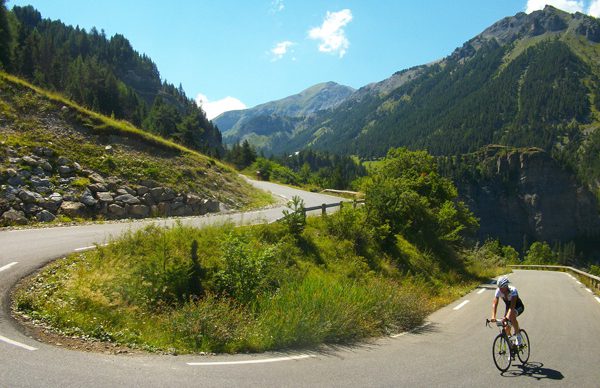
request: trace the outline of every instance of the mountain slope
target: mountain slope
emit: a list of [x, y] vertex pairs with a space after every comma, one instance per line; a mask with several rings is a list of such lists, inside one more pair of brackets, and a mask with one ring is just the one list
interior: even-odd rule
[[246, 183], [232, 170], [210, 158], [179, 145], [143, 131], [126, 122], [114, 120], [83, 108], [60, 96], [35, 87], [13, 76], [0, 72], [0, 225], [53, 221], [57, 218], [87, 219], [141, 218], [150, 216], [189, 215], [247, 207], [266, 197]]
[[272, 136], [285, 135], [289, 134], [301, 121], [319, 111], [330, 109], [338, 105], [348, 97], [354, 90], [350, 87], [337, 84], [333, 82], [327, 82], [312, 86], [297, 94], [278, 100], [259, 105], [250, 109], [226, 112], [213, 120], [223, 134], [224, 141], [229, 144], [241, 141], [245, 139], [254, 139], [253, 143], [263, 148], [268, 147]]
[[45, 89], [58, 91], [79, 104], [94, 111], [128, 121], [139, 127], [205, 153], [218, 156], [223, 154], [221, 135], [192, 99], [187, 98], [182, 88], [163, 82], [156, 65], [149, 57], [134, 50], [129, 42], [124, 36], [117, 34], [109, 38], [94, 28], [89, 31], [66, 25], [61, 22], [42, 18], [41, 14], [31, 6], [21, 7], [16, 6], [8, 13], [3, 2], [0, 6], [0, 24], [4, 17], [9, 21], [7, 30], [0, 25], [0, 47], [3, 51], [0, 57], [0, 68]]
[[383, 156], [390, 147], [405, 146], [417, 149], [426, 149], [435, 154], [448, 155], [474, 151], [491, 143], [523, 147], [535, 146], [551, 152], [574, 168], [585, 181], [591, 184], [600, 180], [600, 157], [593, 151], [599, 148], [600, 134], [596, 129], [600, 126], [600, 23], [597, 19], [580, 14], [569, 14], [548, 6], [544, 10], [503, 19], [468, 42], [441, 61], [418, 68], [414, 76], [388, 93], [362, 91], [361, 98], [350, 98], [332, 110], [319, 113], [296, 128], [291, 139], [281, 143], [275, 152], [286, 152], [307, 146], [345, 154], [355, 154], [365, 157]]

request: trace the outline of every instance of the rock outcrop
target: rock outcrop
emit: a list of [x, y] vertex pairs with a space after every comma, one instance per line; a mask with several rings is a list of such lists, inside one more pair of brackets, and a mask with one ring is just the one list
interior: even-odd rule
[[480, 220], [479, 238], [483, 240], [488, 237], [498, 238], [502, 243], [510, 245], [519, 250], [534, 241], [567, 242], [579, 238], [600, 235], [600, 220], [596, 198], [587, 188], [579, 183], [573, 173], [563, 168], [545, 152], [539, 149], [521, 150], [509, 150], [503, 147], [494, 149], [491, 146], [479, 164], [485, 167], [484, 176], [474, 180], [457, 182], [459, 195]]
[[52, 149], [44, 147], [35, 148], [32, 153], [28, 148], [2, 147], [0, 157], [0, 226], [13, 225], [23, 225], [33, 222], [51, 222], [61, 216], [71, 219], [113, 219], [200, 215], [221, 210], [221, 204], [213, 198], [205, 198], [195, 193], [180, 193], [169, 187], [165, 187], [149, 180], [143, 180], [134, 184], [115, 177], [104, 177], [97, 172], [82, 168], [79, 164], [55, 153]]

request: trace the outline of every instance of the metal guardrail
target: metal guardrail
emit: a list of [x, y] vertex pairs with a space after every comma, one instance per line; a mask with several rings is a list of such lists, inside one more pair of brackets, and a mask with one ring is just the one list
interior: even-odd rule
[[575, 274], [588, 285], [600, 292], [600, 277], [596, 276], [572, 267], [567, 266], [553, 265], [509, 265], [510, 267], [528, 269], [526, 268], [537, 269], [544, 269], [571, 272]]
[[359, 204], [363, 204], [366, 200], [354, 200], [352, 201], [342, 201], [338, 203], [325, 204], [325, 203], [319, 206], [308, 207], [304, 208], [304, 213], [311, 211], [318, 210], [322, 210], [322, 215], [326, 215], [327, 214], [327, 210], [325, 209], [336, 207], [340, 207], [340, 210], [346, 204], [352, 204], [353, 208], [356, 208]]

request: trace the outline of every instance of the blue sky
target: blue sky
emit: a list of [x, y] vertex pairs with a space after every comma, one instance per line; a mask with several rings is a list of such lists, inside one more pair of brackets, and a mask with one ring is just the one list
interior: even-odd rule
[[182, 84], [188, 96], [202, 101], [210, 119], [223, 110], [249, 107], [295, 94], [317, 83], [331, 81], [357, 88], [387, 78], [395, 72], [442, 58], [501, 18], [542, 8], [548, 3], [572, 12], [579, 11], [600, 17], [600, 0], [345, 0], [316, 1], [310, 0], [179, 0], [167, 1], [119, 0], [8, 0], [7, 7], [30, 4], [40, 11], [44, 18], [59, 19], [68, 25], [79, 26], [89, 31], [94, 26], [109, 37], [117, 33], [124, 35], [138, 52], [147, 54], [157, 65], [163, 79], [176, 85]]

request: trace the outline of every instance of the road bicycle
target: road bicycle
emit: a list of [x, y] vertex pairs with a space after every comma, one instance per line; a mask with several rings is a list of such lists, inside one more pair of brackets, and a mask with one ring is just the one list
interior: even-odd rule
[[526, 331], [520, 328], [520, 332], [522, 339], [521, 345], [515, 345], [516, 338], [507, 336], [506, 327], [512, 328], [510, 321], [504, 320], [499, 320], [493, 321], [486, 318], [486, 326], [491, 327], [490, 323], [494, 322], [499, 329], [500, 333], [494, 339], [492, 347], [492, 353], [494, 362], [497, 368], [502, 372], [507, 371], [510, 367], [513, 360], [518, 357], [522, 364], [526, 364], [530, 355], [530, 343], [528, 335]]

